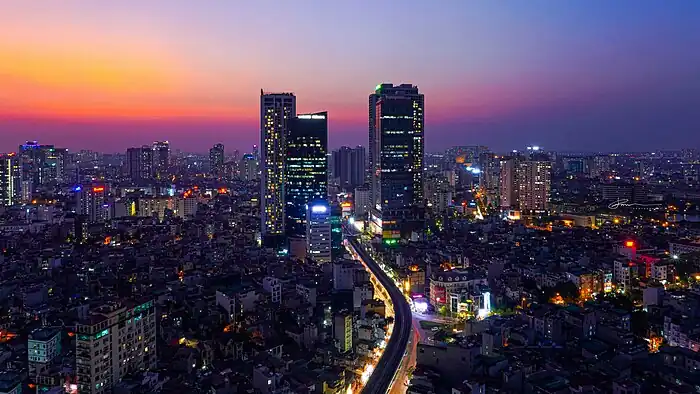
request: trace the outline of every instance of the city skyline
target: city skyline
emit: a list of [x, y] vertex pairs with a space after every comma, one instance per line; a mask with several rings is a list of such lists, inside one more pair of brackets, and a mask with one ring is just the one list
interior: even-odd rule
[[[308, 2], [309, 7], [282, 5], [267, 13], [263, 4], [197, 6], [186, 2], [114, 3], [99, 2], [80, 5], [43, 5], [40, 13], [31, 3], [4, 1], [0, 23], [6, 33], [0, 43], [0, 151], [12, 151], [25, 140], [57, 143], [72, 150], [87, 149], [116, 152], [160, 140], [169, 140], [173, 146], [203, 153], [216, 142], [243, 151], [258, 141], [258, 89], [293, 92], [305, 102], [298, 112], [329, 111], [329, 147], [367, 145], [366, 130], [367, 96], [378, 83], [413, 83], [430, 97], [426, 122], [426, 151], [437, 151], [452, 145], [486, 145], [498, 151], [535, 143], [557, 151], [572, 146], [588, 151], [672, 149], [700, 146], [700, 117], [694, 109], [700, 104], [700, 83], [694, 76], [700, 61], [700, 53], [691, 49], [700, 46], [700, 4], [689, 2], [666, 3], [620, 1], [614, 5], [578, 1], [559, 4], [541, 1], [520, 5], [450, 3], [437, 5], [416, 2], [399, 10], [380, 3], [371, 14], [361, 2], [343, 5]], [[374, 32], [359, 27], [366, 23], [377, 27], [393, 44], [372, 46]], [[417, 27], [409, 31], [386, 23], [387, 15]], [[273, 51], [282, 32], [293, 45]], [[253, 39], [239, 39], [260, 26], [265, 26]], [[281, 68], [275, 56], [283, 56], [289, 63]], [[305, 19], [316, 21], [305, 28]]]

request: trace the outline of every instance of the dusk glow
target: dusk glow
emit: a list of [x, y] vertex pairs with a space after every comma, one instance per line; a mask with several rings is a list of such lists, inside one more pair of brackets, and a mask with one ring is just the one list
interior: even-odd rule
[[431, 2], [311, 1], [204, 2], [152, 0], [49, 2], [0, 0], [0, 150], [11, 151], [24, 139], [53, 140], [60, 137], [65, 147], [116, 151], [160, 139], [169, 139], [175, 147], [203, 151], [216, 142], [246, 150], [259, 139], [259, 90], [293, 91], [299, 99], [299, 112], [328, 111], [331, 146], [367, 143], [367, 96], [378, 82], [415, 83], [426, 96], [426, 143], [429, 151], [457, 143], [484, 144], [500, 150], [538, 142], [550, 148], [573, 146], [588, 150], [674, 148], [700, 143], [700, 78], [700, 3], [692, 1], [667, 2], [651, 1], [532, 1], [517, 3], [450, 1]]

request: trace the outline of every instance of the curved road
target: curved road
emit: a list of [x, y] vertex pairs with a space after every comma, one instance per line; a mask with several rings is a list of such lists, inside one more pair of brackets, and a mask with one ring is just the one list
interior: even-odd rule
[[[378, 393], [385, 394], [390, 390], [397, 372], [406, 353], [412, 327], [412, 315], [408, 304], [403, 294], [381, 268], [368, 254], [355, 237], [347, 237], [348, 241], [364, 263], [380, 282], [390, 296], [394, 310], [394, 325], [391, 337], [374, 371], [361, 393]], [[402, 385], [403, 382], [396, 382]]]

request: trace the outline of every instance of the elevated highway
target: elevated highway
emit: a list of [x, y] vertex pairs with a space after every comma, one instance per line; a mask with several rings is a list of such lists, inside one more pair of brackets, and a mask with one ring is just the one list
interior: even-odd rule
[[402, 366], [402, 362], [406, 353], [412, 331], [412, 316], [410, 308], [404, 295], [394, 282], [383, 270], [377, 262], [372, 259], [356, 237], [348, 236], [347, 240], [350, 248], [354, 250], [360, 262], [375, 276], [388, 295], [393, 307], [394, 315], [394, 324], [392, 333], [387, 345], [372, 374], [363, 389], [361, 393], [374, 394], [384, 394], [390, 392], [397, 378], [397, 374]]

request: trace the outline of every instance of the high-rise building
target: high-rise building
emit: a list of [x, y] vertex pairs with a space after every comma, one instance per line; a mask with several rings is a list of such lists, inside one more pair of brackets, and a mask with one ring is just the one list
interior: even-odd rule
[[327, 202], [323, 200], [317, 200], [309, 203], [306, 210], [306, 229], [307, 251], [307, 256], [317, 262], [324, 263], [331, 261], [331, 209]]
[[128, 374], [138, 371], [156, 368], [156, 324], [154, 300], [149, 300], [138, 303], [131, 301], [116, 305], [107, 305], [97, 308], [88, 319], [77, 324], [76, 351], [76, 374], [80, 393], [93, 394], [112, 393], [112, 387]]
[[382, 84], [377, 86], [375, 92], [371, 94], [369, 111], [370, 125], [369, 129], [371, 170], [372, 175], [373, 225], [381, 229], [382, 238], [390, 243], [412, 230], [422, 228], [424, 204], [423, 194], [424, 148], [424, 97], [415, 86], [408, 84], [395, 86], [391, 84]]
[[366, 151], [364, 147], [360, 146], [353, 148], [344, 146], [332, 152], [332, 168], [333, 178], [337, 180], [341, 188], [348, 190], [352, 190], [356, 187], [364, 184], [366, 171], [365, 167], [366, 157]]
[[331, 255], [332, 261], [343, 257], [346, 252], [343, 242], [342, 225], [343, 224], [342, 217], [342, 209], [341, 205], [335, 203], [331, 205], [330, 219], [331, 237]]
[[250, 181], [255, 180], [259, 178], [259, 168], [257, 160], [253, 154], [244, 154], [241, 160], [240, 169], [240, 178], [246, 181]]
[[425, 196], [431, 211], [439, 215], [446, 214], [452, 205], [454, 187], [450, 183], [448, 177], [443, 173], [432, 174], [432, 177], [429, 173], [425, 186]]
[[0, 155], [0, 205], [8, 206], [13, 205], [19, 202], [21, 178], [20, 167], [20, 159], [14, 154], [8, 154], [4, 155]]
[[335, 314], [333, 322], [334, 336], [336, 347], [340, 353], [345, 353], [351, 351], [353, 346], [352, 339], [352, 327], [353, 323], [352, 315], [348, 310], [343, 310]]
[[371, 189], [366, 186], [362, 186], [355, 188], [354, 195], [354, 213], [355, 219], [362, 220], [366, 218], [369, 212], [372, 205], [371, 202]]
[[289, 122], [289, 130], [286, 138], [285, 179], [285, 207], [287, 235], [301, 235], [305, 234], [306, 207], [311, 201], [326, 200], [328, 193], [328, 166], [327, 161], [328, 125], [326, 112], [299, 115]]
[[209, 150], [209, 154], [210, 170], [212, 174], [222, 176], [224, 169], [225, 156], [224, 151], [224, 144], [217, 143]]
[[279, 245], [283, 239], [285, 230], [285, 171], [286, 137], [289, 131], [289, 122], [296, 117], [296, 99], [293, 93], [266, 93], [261, 90], [260, 107], [261, 114], [260, 118], [261, 146], [260, 162], [261, 170], [261, 191], [260, 196], [261, 218], [261, 234], [264, 244], [272, 246]]
[[139, 148], [128, 148], [126, 154], [126, 171], [131, 181], [135, 183], [152, 180], [155, 174], [154, 169], [154, 150], [150, 147], [145, 145]]
[[47, 328], [34, 329], [29, 335], [27, 343], [29, 381], [37, 387], [37, 392], [44, 392], [49, 390], [50, 385], [44, 383], [53, 381], [51, 374], [50, 368], [54, 359], [61, 353], [61, 331], [56, 328]]
[[152, 146], [153, 154], [153, 167], [155, 179], [160, 180], [166, 180], [170, 171], [170, 146], [168, 141], [155, 141]]
[[501, 173], [500, 164], [500, 158], [491, 152], [483, 152], [480, 157], [480, 162], [479, 166], [480, 172], [480, 178], [479, 176], [481, 197], [485, 204], [493, 209], [500, 207], [500, 177]]
[[552, 169], [552, 165], [548, 157], [541, 155], [532, 155], [530, 159], [519, 162], [517, 178], [518, 182], [518, 196], [519, 208], [521, 212], [530, 213], [538, 213], [550, 210], [551, 173]]
[[19, 146], [19, 153], [21, 177], [21, 182], [28, 189], [27, 193], [31, 194], [37, 186], [62, 181], [64, 168], [64, 163], [65, 149], [57, 149], [52, 145], [44, 145], [40, 144], [36, 141], [28, 141], [24, 144]]
[[512, 157], [505, 157], [501, 158], [499, 166], [500, 168], [500, 177], [499, 181], [500, 187], [500, 210], [507, 211], [514, 209], [519, 209], [518, 194], [518, 167], [520, 159], [516, 156]]
[[79, 186], [75, 188], [77, 199], [77, 213], [81, 215], [85, 215], [89, 222], [103, 222], [110, 219], [110, 210], [107, 198], [108, 194], [108, 190], [106, 185], [98, 184], [90, 186]]
[[68, 153], [68, 149], [55, 148], [51, 147], [45, 153], [45, 161], [41, 177], [42, 184], [46, 184], [52, 182], [60, 183], [66, 181], [66, 164]]

